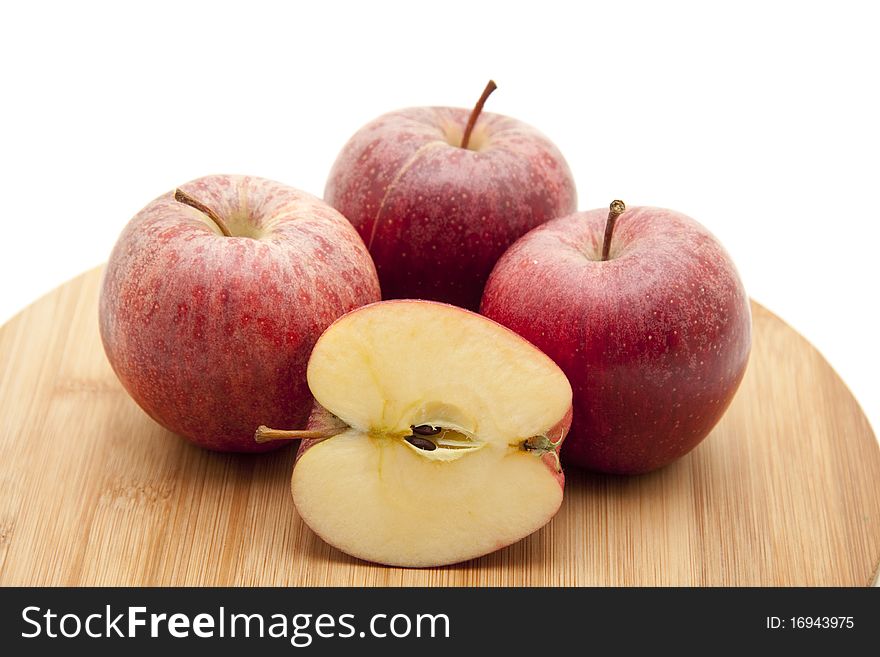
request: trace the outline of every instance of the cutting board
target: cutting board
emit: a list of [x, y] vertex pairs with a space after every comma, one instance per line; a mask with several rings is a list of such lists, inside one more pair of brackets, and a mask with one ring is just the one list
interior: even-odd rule
[[97, 327], [97, 302], [101, 271], [97, 268], [56, 289], [0, 329], [0, 585], [869, 585], [880, 562], [880, 450], [868, 422], [842, 381], [814, 348], [775, 315], [753, 304], [754, 346], [747, 374], [732, 406], [712, 434], [691, 454], [659, 472], [626, 479], [567, 470], [565, 501], [550, 525], [516, 544], [488, 556], [451, 567], [419, 570], [382, 567], [351, 558], [324, 543], [298, 519], [288, 489], [295, 448], [262, 455], [224, 455], [200, 450], [157, 425], [140, 410], [121, 388], [103, 354]]

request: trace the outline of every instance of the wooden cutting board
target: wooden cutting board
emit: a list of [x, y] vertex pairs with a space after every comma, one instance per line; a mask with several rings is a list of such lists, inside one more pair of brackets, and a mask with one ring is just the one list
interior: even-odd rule
[[97, 300], [101, 271], [93, 270], [50, 293], [0, 329], [0, 585], [869, 585], [880, 562], [880, 450], [869, 425], [847, 388], [814, 348], [772, 313], [754, 304], [754, 348], [745, 380], [731, 408], [715, 431], [690, 455], [657, 473], [631, 478], [600, 476], [568, 470], [564, 505], [550, 525], [519, 543], [481, 559], [450, 567], [416, 570], [382, 567], [353, 559], [321, 542], [296, 516], [288, 486], [295, 448], [260, 456], [221, 455], [196, 448], [158, 426], [141, 411], [120, 387], [103, 354], [97, 327]]

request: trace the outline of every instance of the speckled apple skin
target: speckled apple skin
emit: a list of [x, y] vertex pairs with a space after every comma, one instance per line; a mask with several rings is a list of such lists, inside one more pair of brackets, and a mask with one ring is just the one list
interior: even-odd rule
[[609, 261], [601, 262], [601, 248], [608, 209], [578, 213], [549, 222], [524, 236], [500, 259], [486, 286], [481, 312], [519, 333], [554, 359], [567, 375], [573, 387], [574, 421], [562, 452], [564, 463], [607, 473], [636, 474], [658, 469], [691, 451], [712, 429], [728, 407], [745, 372], [751, 345], [751, 321], [749, 301], [731, 258], [717, 240], [696, 221], [671, 210], [644, 207], [629, 209], [617, 219]]
[[376, 272], [364, 243], [343, 216], [315, 197], [276, 182], [253, 177], [219, 175], [200, 178], [180, 188], [214, 210], [233, 227], [249, 223], [264, 234], [259, 238], [224, 236], [201, 212], [175, 201], [171, 192], [152, 201], [127, 224], [112, 253], [103, 278], [99, 308], [100, 330], [106, 354], [119, 379], [137, 403], [161, 425], [199, 445], [213, 450], [251, 452], [275, 449], [285, 443], [257, 444], [252, 437], [258, 424], [296, 429], [305, 423], [313, 402], [304, 376], [311, 349], [322, 331], [344, 312], [381, 298]]
[[458, 144], [471, 111], [463, 109], [434, 107], [408, 109], [385, 114], [362, 128], [345, 145], [332, 168], [325, 188], [325, 200], [348, 218], [358, 230], [374, 258], [385, 298], [419, 298], [446, 302], [473, 310], [478, 308], [483, 287], [494, 264], [509, 245], [532, 228], [576, 209], [576, 191], [569, 167], [559, 150], [537, 130], [519, 121], [493, 113], [481, 113], [471, 140], [480, 150], [463, 149], [450, 143]]

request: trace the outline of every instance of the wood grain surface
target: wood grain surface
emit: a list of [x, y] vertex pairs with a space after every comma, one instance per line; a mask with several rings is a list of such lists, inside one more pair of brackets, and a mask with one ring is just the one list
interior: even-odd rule
[[97, 299], [101, 271], [93, 269], [30, 306], [0, 331], [0, 585], [869, 585], [874, 579], [880, 555], [880, 450], [865, 417], [843, 383], [814, 348], [773, 314], [754, 304], [754, 349], [744, 384], [720, 425], [692, 454], [660, 472], [634, 478], [599, 476], [568, 470], [564, 507], [547, 527], [515, 545], [477, 560], [445, 568], [416, 570], [381, 567], [353, 559], [321, 542], [296, 516], [288, 486], [295, 449], [257, 456], [222, 455], [197, 449], [155, 424], [131, 401], [116, 380], [103, 354], [97, 328]]

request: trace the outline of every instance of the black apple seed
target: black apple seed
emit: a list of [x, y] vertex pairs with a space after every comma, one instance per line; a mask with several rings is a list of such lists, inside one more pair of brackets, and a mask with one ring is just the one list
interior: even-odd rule
[[413, 433], [424, 436], [428, 436], [435, 435], [441, 432], [442, 428], [429, 425], [421, 425], [417, 426], [412, 426]]
[[437, 449], [437, 445], [429, 439], [418, 436], [413, 435], [406, 438], [407, 442], [408, 442], [419, 449], [427, 451], [432, 451]]

